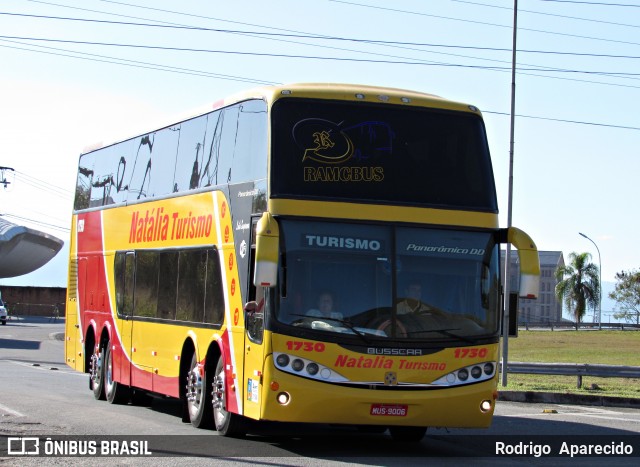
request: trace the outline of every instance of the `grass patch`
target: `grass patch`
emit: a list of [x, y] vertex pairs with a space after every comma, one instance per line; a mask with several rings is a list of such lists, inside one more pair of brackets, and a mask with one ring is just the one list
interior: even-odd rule
[[[638, 353], [640, 349], [640, 331], [583, 330], [563, 331], [519, 331], [518, 337], [509, 339], [508, 361], [530, 362], [594, 364], [638, 366], [639, 362]], [[499, 386], [500, 390], [555, 392], [573, 394], [585, 394], [615, 397], [625, 397], [640, 398], [640, 380], [627, 378], [608, 378], [582, 377], [582, 389], [577, 389], [577, 376], [569, 376], [509, 374], [507, 379], [509, 384], [505, 387]]]

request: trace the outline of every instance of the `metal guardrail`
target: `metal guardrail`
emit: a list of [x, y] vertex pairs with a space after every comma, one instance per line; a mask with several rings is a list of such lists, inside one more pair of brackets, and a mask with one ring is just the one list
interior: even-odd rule
[[525, 374], [554, 375], [577, 376], [577, 388], [582, 388], [582, 377], [586, 376], [610, 378], [640, 378], [640, 366], [634, 366], [591, 364], [555, 363], [520, 362], [507, 362], [507, 373]]
[[518, 328], [527, 330], [534, 329], [549, 329], [552, 331], [556, 329], [572, 329], [576, 330], [581, 329], [595, 329], [618, 330], [640, 330], [640, 324], [632, 323], [597, 323], [581, 322], [577, 324], [574, 322], [566, 321], [550, 322], [552, 321], [544, 322], [528, 322], [524, 323], [522, 322], [518, 323]]

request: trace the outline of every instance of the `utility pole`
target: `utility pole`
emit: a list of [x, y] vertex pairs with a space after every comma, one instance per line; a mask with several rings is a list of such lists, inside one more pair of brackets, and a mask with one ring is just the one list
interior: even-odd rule
[[9, 167], [0, 166], [0, 184], [5, 190], [9, 188], [15, 175], [15, 172], [13, 168]]
[[[514, 0], [512, 59], [511, 105], [510, 120], [510, 145], [508, 197], [508, 215], [507, 226], [512, 227], [513, 178], [514, 144], [515, 112], [516, 79], [517, 21], [518, 1]], [[504, 294], [503, 305], [504, 311], [502, 331], [503, 331], [502, 352], [501, 359], [502, 365], [501, 382], [503, 387], [507, 386], [508, 341], [509, 327], [509, 323], [510, 267], [511, 245], [507, 243], [504, 271]]]

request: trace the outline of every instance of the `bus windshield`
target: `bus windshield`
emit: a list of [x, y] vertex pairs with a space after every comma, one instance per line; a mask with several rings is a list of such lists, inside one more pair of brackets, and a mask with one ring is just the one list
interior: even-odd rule
[[448, 209], [469, 209], [497, 213], [497, 204], [490, 157], [482, 120], [477, 114], [388, 104], [382, 105], [359, 102], [340, 102], [303, 99], [281, 99], [274, 104], [272, 111], [272, 173], [287, 174], [271, 178], [271, 197], [279, 197], [372, 202], [385, 204], [430, 206]]
[[331, 333], [355, 334], [368, 338], [411, 340], [448, 340], [455, 338], [467, 341], [473, 337], [485, 337], [498, 333], [499, 299], [498, 250], [492, 233], [404, 227], [397, 227], [283, 220], [281, 226], [284, 239], [283, 270], [276, 316], [280, 322], [291, 326]]

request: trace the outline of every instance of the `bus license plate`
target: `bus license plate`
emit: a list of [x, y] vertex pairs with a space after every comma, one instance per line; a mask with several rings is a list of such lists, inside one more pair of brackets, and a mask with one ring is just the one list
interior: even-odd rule
[[408, 405], [399, 405], [377, 404], [371, 404], [370, 415], [379, 416], [406, 416], [408, 412]]

